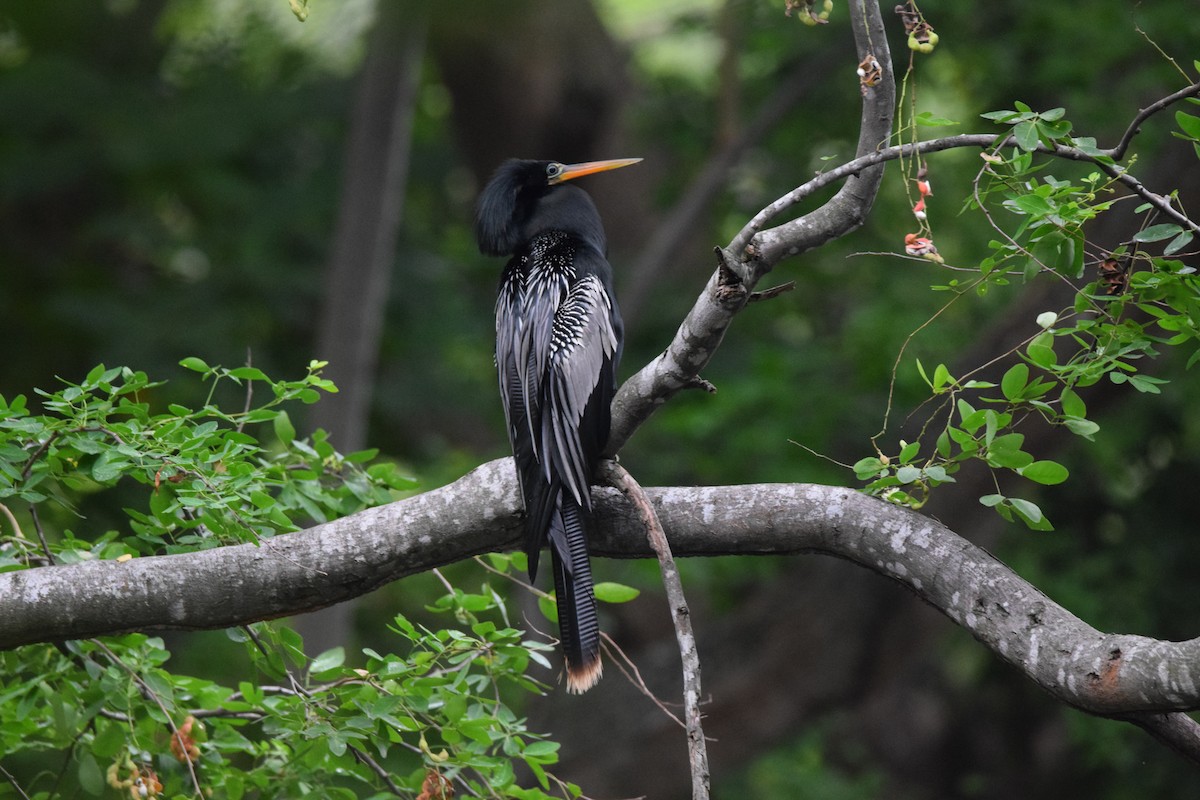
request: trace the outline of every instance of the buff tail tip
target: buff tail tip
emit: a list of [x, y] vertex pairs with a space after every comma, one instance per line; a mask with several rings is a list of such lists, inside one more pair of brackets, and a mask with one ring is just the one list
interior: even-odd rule
[[598, 654], [591, 659], [579, 665], [568, 664], [566, 681], [568, 694], [582, 694], [594, 686], [602, 676], [602, 663]]

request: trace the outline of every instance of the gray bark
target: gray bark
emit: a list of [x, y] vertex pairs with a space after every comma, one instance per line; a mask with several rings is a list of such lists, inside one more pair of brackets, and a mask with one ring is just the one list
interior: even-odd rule
[[[1200, 707], [1200, 638], [1179, 642], [1098, 631], [1067, 611], [992, 556], [930, 518], [844, 488], [799, 484], [647, 489], [677, 556], [821, 553], [845, 558], [904, 585], [1059, 699], [1079, 709], [1106, 716], [1183, 711]], [[510, 459], [486, 463], [454, 483], [419, 496], [255, 545], [230, 546], [189, 554], [75, 564], [0, 574], [0, 647], [141, 630], [219, 628], [313, 609], [363, 594], [387, 582], [485, 552], [518, 548], [521, 536], [520, 503]], [[651, 556], [634, 508], [614, 489], [597, 488], [595, 555], [623, 558]]]

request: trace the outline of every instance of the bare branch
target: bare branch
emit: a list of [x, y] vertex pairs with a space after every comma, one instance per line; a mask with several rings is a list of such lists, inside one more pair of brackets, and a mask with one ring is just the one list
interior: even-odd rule
[[1140, 131], [1142, 123], [1151, 116], [1186, 98], [1200, 96], [1200, 81], [1165, 97], [1140, 110], [1130, 124], [1118, 143], [1103, 153], [1115, 160], [1121, 160], [1132, 140]]
[[729, 176], [744, 154], [770, 132], [819, 80], [828, 57], [822, 53], [819, 58], [807, 60], [780, 81], [779, 87], [761, 106], [736, 139], [726, 144], [705, 163], [680, 194], [680, 199], [652, 235], [628, 270], [621, 297], [622, 312], [628, 322], [637, 318], [642, 311], [651, 290], [695, 228], [697, 222], [719, 194], [726, 189]]
[[[743, 281], [735, 294], [721, 279], [721, 269], [713, 275], [666, 350], [622, 385], [613, 404], [613, 426], [606, 452], [613, 456], [636, 430], [654, 411], [689, 383], [709, 363], [733, 318], [753, 296], [752, 286], [782, 258], [803, 253], [857, 228], [870, 205], [865, 195], [848, 194], [856, 201], [839, 201], [851, 182], [893, 160], [958, 148], [990, 148], [1014, 146], [1014, 139], [987, 134], [965, 134], [877, 149], [817, 176], [765, 207], [722, 250], [724, 263], [739, 265], [731, 270]], [[1061, 158], [1091, 163], [1157, 209], [1165, 218], [1195, 233], [1200, 233], [1200, 224], [1175, 208], [1169, 199], [1149, 189], [1124, 168], [1108, 162], [1105, 150], [1098, 155], [1072, 146], [1039, 144], [1036, 151]], [[826, 186], [847, 179], [842, 191], [819, 210], [773, 228], [763, 229], [769, 221]]]
[[1155, 739], [1181, 756], [1200, 766], [1200, 724], [1189, 715], [1178, 713], [1142, 713], [1127, 716], [1128, 721], [1144, 730]]
[[[1200, 737], [1188, 737], [1186, 724], [1174, 719], [1156, 722], [1130, 714], [1174, 712], [1200, 708], [1200, 638], [1177, 643], [1133, 635], [1102, 633], [1083, 622], [982, 550], [931, 519], [844, 488], [783, 484], [646, 489], [676, 555], [824, 553], [846, 558], [905, 585], [1060, 700], [1090, 713], [1127, 719], [1200, 748]], [[521, 538], [520, 502], [510, 459], [486, 463], [453, 484], [410, 499], [254, 545], [226, 547], [191, 554], [81, 563], [0, 574], [0, 647], [146, 629], [204, 629], [286, 615], [364, 593], [388, 581], [488, 551], [518, 548]], [[597, 521], [593, 551], [600, 556], [643, 557], [651, 554], [635, 513], [614, 489], [594, 489]]]
[[[776, 228], [756, 234], [752, 248], [738, 237], [722, 253], [722, 266], [712, 276], [666, 350], [623, 384], [613, 402], [613, 420], [606, 455], [615, 455], [633, 433], [666, 400], [688, 386], [710, 360], [736, 314], [745, 306], [755, 285], [781, 258], [810, 250], [860, 227], [872, 205], [883, 176], [881, 161], [842, 175], [847, 181], [831, 200], [812, 212]], [[878, 84], [863, 89], [862, 120], [857, 149], [859, 157], [876, 152], [890, 137], [895, 103], [895, 84], [885, 32], [877, 3], [850, 3], [850, 15], [860, 61], [870, 53], [885, 67]], [[739, 281], [730, 281], [728, 273], [734, 274]]]
[[700, 662], [695, 638], [691, 624], [691, 615], [668, 540], [644, 490], [626, 470], [614, 461], [606, 461], [602, 467], [603, 477], [629, 498], [636, 510], [651, 546], [658, 558], [682, 661], [685, 718], [693, 792], [693, 800], [706, 800], [710, 795], [710, 777], [706, 741], [701, 719], [700, 700], [702, 696]]

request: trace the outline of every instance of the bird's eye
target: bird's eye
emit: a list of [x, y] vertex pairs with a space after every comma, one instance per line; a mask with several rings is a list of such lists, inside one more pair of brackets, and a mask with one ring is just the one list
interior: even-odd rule
[[562, 173], [563, 169], [563, 165], [558, 163], [552, 163], [547, 166], [546, 171], [547, 177], [551, 179], [559, 177]]

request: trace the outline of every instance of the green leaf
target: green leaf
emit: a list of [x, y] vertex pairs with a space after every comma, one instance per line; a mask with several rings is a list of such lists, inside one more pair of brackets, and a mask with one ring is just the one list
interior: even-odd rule
[[1072, 125], [1069, 121], [1065, 120], [1047, 122], [1043, 120], [1037, 124], [1037, 129], [1040, 137], [1054, 140], [1066, 138], [1071, 131]]
[[1057, 273], [1071, 277], [1076, 277], [1075, 240], [1059, 232], [1054, 232], [1042, 237], [1033, 247], [1031, 252], [1034, 259], [1041, 264]]
[[296, 431], [286, 411], [280, 410], [273, 421], [274, 432], [279, 441], [285, 445], [291, 444], [294, 440]]
[[1028, 381], [1029, 367], [1023, 363], [1017, 363], [1007, 370], [1001, 381], [1001, 389], [1006, 399], [1015, 402], [1020, 396]]
[[987, 448], [986, 461], [992, 466], [1017, 470], [1033, 463], [1033, 457], [1028, 453], [1021, 450], [1025, 435], [1017, 433], [1011, 433], [996, 437]]
[[557, 612], [557, 607], [552, 597], [542, 596], [538, 598], [538, 605], [539, 609], [546, 618], [553, 622], [557, 623], [558, 619]]
[[1045, 369], [1049, 368], [1055, 365], [1057, 361], [1057, 357], [1053, 347], [1054, 338], [1052, 332], [1044, 331], [1032, 340], [1026, 349], [1026, 355], [1034, 364]]
[[1040, 508], [1032, 502], [1018, 498], [1010, 498], [1010, 503], [1015, 511], [1031, 530], [1053, 530], [1053, 528], [1045, 518]]
[[78, 754], [78, 776], [81, 788], [88, 794], [98, 796], [104, 792], [105, 782], [98, 763], [90, 751], [84, 750]]
[[99, 483], [108, 483], [117, 479], [128, 466], [129, 462], [119, 455], [116, 451], [110, 450], [101, 454], [93, 465], [91, 470], [92, 478]]
[[936, 117], [930, 112], [926, 111], [918, 113], [914, 119], [915, 124], [919, 126], [936, 127], [956, 126], [961, 123], [945, 118], [940, 117]]
[[1163, 253], [1168, 256], [1173, 255], [1186, 247], [1193, 240], [1194, 236], [1192, 231], [1183, 231], [1164, 247]]
[[1084, 419], [1068, 419], [1064, 423], [1069, 430], [1077, 435], [1087, 439], [1092, 440], [1094, 434], [1098, 432], [1100, 428], [1098, 424], [1090, 420]]
[[128, 728], [107, 720], [97, 719], [95, 723], [96, 727], [96, 734], [92, 748], [93, 753], [101, 758], [108, 759], [114, 756], [125, 747]]
[[986, 507], [994, 507], [1003, 502], [1006, 498], [1000, 494], [990, 494], [979, 497], [979, 502]]
[[533, 758], [544, 759], [557, 753], [560, 748], [560, 744], [558, 742], [542, 740], [532, 742], [525, 748], [522, 754], [525, 758]]
[[1031, 120], [1026, 120], [1017, 124], [1014, 128], [1013, 132], [1017, 145], [1024, 151], [1029, 152], [1036, 149], [1040, 141], [1036, 124]]
[[854, 464], [852, 468], [859, 480], [867, 480], [876, 477], [879, 472], [884, 471], [885, 467], [880, 459], [876, 457], [865, 457]]
[[1017, 118], [1019, 116], [1016, 111], [1008, 110], [1001, 110], [997, 111], [992, 111], [979, 114], [983, 118], [998, 122], [1007, 122]]
[[946, 386], [954, 382], [945, 364], [939, 363], [935, 370], [933, 380], [933, 389], [935, 393], [940, 391]]
[[936, 449], [939, 455], [945, 458], [949, 458], [952, 451], [952, 445], [950, 431], [950, 427], [939, 435], [936, 442]]
[[1025, 467], [1018, 470], [1019, 474], [1028, 479], [1043, 485], [1055, 485], [1063, 483], [1069, 476], [1068, 470], [1062, 465], [1054, 461], [1045, 460], [1034, 462]]
[[337, 646], [321, 653], [313, 659], [309, 668], [310, 673], [317, 674], [342, 666], [345, 660], [345, 649], [341, 646]]
[[919, 479], [921, 475], [921, 471], [918, 467], [912, 466], [904, 466], [897, 471], [896, 476], [902, 485], [912, 483]]
[[1182, 232], [1182, 228], [1178, 225], [1173, 223], [1163, 223], [1150, 226], [1134, 234], [1133, 241], [1145, 243], [1159, 241], [1176, 236]]
[[1129, 383], [1140, 392], [1154, 394], [1160, 394], [1161, 392], [1159, 385], [1167, 382], [1166, 380], [1139, 374], [1134, 374], [1129, 376]]
[[261, 509], [269, 508], [275, 505], [276, 501], [271, 495], [261, 490], [254, 489], [249, 494], [249, 500], [256, 508]]
[[1064, 416], [1078, 418], [1082, 419], [1086, 417], [1086, 406], [1083, 401], [1075, 391], [1065, 387], [1061, 394], [1061, 402], [1062, 412]]
[[382, 462], [369, 466], [366, 473], [374, 480], [384, 484], [390, 488], [398, 490], [406, 490], [416, 488], [420, 482], [410, 477], [403, 475], [395, 464], [390, 462]]
[[233, 377], [245, 380], [250, 380], [269, 381], [268, 376], [259, 369], [247, 366], [230, 369], [229, 374]]
[[450, 694], [446, 696], [443, 708], [443, 713], [447, 720], [453, 723], [459, 722], [466, 714], [468, 707], [468, 699], [464, 695], [458, 694]]
[[1013, 204], [1022, 211], [1032, 216], [1038, 217], [1042, 217], [1051, 213], [1053, 209], [1046, 199], [1038, 195], [1032, 194], [1017, 195], [1012, 200]]
[[[252, 682], [240, 681], [238, 684], [238, 688], [245, 702], [253, 706], [259, 705], [263, 702], [264, 694], [260, 687]], [[229, 629], [236, 630], [241, 633], [240, 629]]]
[[594, 591], [596, 599], [602, 602], [617, 604], [632, 601], [640, 595], [640, 590], [623, 584], [612, 582], [600, 582], [595, 584]]
[[1193, 139], [1200, 140], [1200, 117], [1195, 116], [1181, 111], [1176, 111], [1175, 118], [1177, 123], [1182, 131]]
[[206, 362], [195, 356], [182, 359], [179, 363], [183, 368], [202, 373], [209, 373], [211, 369]]

